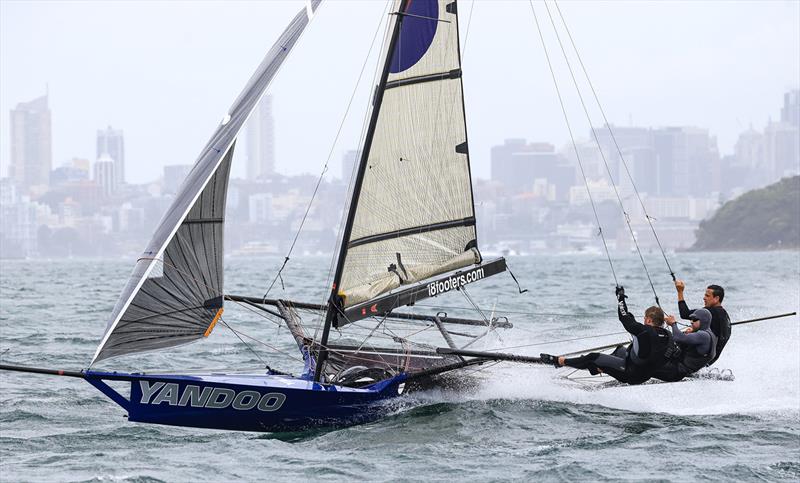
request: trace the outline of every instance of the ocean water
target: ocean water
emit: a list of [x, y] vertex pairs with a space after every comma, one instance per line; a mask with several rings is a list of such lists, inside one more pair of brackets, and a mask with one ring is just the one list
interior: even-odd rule
[[[541, 366], [495, 364], [474, 373], [477, 385], [460, 391], [434, 390], [413, 394], [396, 402], [383, 419], [360, 426], [285, 434], [228, 432], [128, 423], [124, 411], [83, 381], [67, 378], [0, 372], [0, 481], [196, 481], [263, 480], [494, 481], [643, 479], [682, 481], [707, 480], [800, 480], [800, 325], [796, 316], [735, 327], [731, 341], [716, 366], [734, 371], [735, 381], [692, 380], [679, 383], [593, 388], [565, 379], [565, 371]], [[0, 358], [2, 362], [65, 369], [81, 369], [87, 365], [104, 330], [106, 319], [133, 265], [128, 260], [61, 260], [57, 261], [0, 261]], [[528, 292], [520, 295], [508, 274], [497, 275], [469, 288], [471, 297], [488, 312], [508, 316], [515, 328], [495, 331], [473, 347], [477, 349], [498, 348], [522, 354], [561, 353], [620, 340], [613, 290], [614, 282], [604, 257], [581, 254], [511, 257], [508, 264]], [[680, 253], [669, 256], [672, 267], [686, 281], [689, 306], [701, 306], [704, 286], [715, 282], [727, 287], [725, 305], [734, 321], [794, 311], [800, 307], [800, 255], [796, 252], [763, 253]], [[225, 330], [216, 329], [209, 339], [176, 349], [104, 362], [100, 368], [130, 370], [258, 367], [262, 358], [275, 368], [296, 372], [300, 370], [288, 331], [228, 303], [226, 321], [275, 348], [253, 343], [250, 350]], [[270, 295], [318, 302], [324, 298], [331, 259], [323, 257], [293, 258]], [[262, 296], [283, 259], [264, 258], [226, 259], [226, 289], [229, 293]], [[618, 281], [627, 287], [630, 308], [639, 314], [653, 302], [653, 294], [636, 256], [615, 256]], [[674, 290], [659, 253], [645, 257], [663, 307], [677, 311]], [[455, 315], [467, 303], [456, 297], [434, 299]]]

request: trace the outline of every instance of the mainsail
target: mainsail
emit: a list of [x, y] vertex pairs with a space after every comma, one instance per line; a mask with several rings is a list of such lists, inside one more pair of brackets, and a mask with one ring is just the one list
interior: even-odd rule
[[272, 47], [203, 150], [139, 260], [113, 311], [104, 336], [98, 347], [91, 364], [110, 357], [180, 345], [208, 336], [222, 314], [223, 300], [223, 229], [226, 193], [231, 159], [236, 136], [307, 25], [322, 0], [311, 0], [295, 17]]
[[477, 246], [462, 89], [456, 2], [452, 0], [402, 0], [395, 3], [389, 30], [392, 34], [384, 59], [384, 74], [376, 90], [372, 122], [366, 138], [350, 208], [352, 221], [342, 241], [337, 294], [344, 309], [369, 300], [393, 289], [480, 262]]

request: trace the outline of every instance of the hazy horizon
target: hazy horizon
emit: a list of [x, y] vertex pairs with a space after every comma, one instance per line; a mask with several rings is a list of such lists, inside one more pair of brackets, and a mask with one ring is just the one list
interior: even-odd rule
[[[1, 0], [0, 9], [0, 176], [6, 176], [9, 162], [9, 109], [43, 94], [48, 85], [53, 122], [53, 168], [76, 156], [95, 160], [95, 131], [110, 125], [125, 132], [127, 181], [139, 183], [156, 179], [166, 164], [191, 164], [261, 58], [304, 2], [28, 2]], [[685, 125], [707, 128], [718, 138], [721, 155], [731, 153], [738, 134], [750, 126], [761, 130], [769, 117], [777, 121], [783, 93], [800, 85], [800, 2], [602, 2], [564, 1], [559, 3], [611, 122], [618, 125], [656, 126]], [[528, 1], [480, 2], [463, 1], [459, 3], [464, 65], [465, 96], [474, 175], [489, 178], [489, 148], [515, 136], [562, 146], [568, 138]], [[268, 92], [274, 96], [277, 171], [284, 174], [318, 173], [325, 161], [376, 29], [384, 19], [385, 2], [326, 1]], [[380, 32], [343, 132], [335, 148], [330, 172], [338, 175], [341, 154], [357, 146], [380, 43]], [[582, 113], [542, 2], [535, 4], [576, 134], [585, 139], [589, 127]], [[594, 125], [601, 124], [601, 117], [592, 110]], [[243, 175], [243, 162], [232, 173]]]

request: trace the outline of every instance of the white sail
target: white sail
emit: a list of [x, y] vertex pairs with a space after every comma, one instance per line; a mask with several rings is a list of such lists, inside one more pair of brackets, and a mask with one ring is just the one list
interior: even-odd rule
[[345, 308], [363, 302], [402, 285], [416, 282], [449, 271], [480, 262], [477, 246], [463, 101], [456, 2], [451, 0], [396, 1], [394, 22], [401, 22], [395, 41], [385, 55], [390, 59], [389, 73], [385, 83], [379, 87], [375, 97], [382, 96], [371, 143], [366, 146], [366, 164], [360, 172], [363, 176], [360, 187], [353, 198], [355, 214], [349, 239], [345, 240], [346, 254], [338, 291]]
[[307, 25], [322, 0], [311, 0], [295, 17], [272, 47], [203, 150], [172, 204], [160, 222], [153, 237], [139, 260], [113, 311], [104, 336], [90, 364], [110, 357], [179, 345], [207, 336], [221, 316], [223, 304], [223, 228], [227, 183], [234, 142], [240, 130]]

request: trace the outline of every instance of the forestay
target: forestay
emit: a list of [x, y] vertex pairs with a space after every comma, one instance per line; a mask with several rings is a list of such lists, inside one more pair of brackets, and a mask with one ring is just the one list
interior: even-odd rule
[[338, 290], [344, 307], [350, 307], [406, 284], [417, 282], [439, 274], [481, 262], [477, 245], [463, 102], [456, 3], [451, 0], [396, 1], [388, 32], [395, 32], [394, 22], [402, 22], [385, 55], [390, 61], [388, 75], [375, 92], [375, 109], [379, 109], [371, 141], [366, 141], [358, 173], [362, 178], [353, 196], [351, 210], [355, 210], [350, 237], [342, 241], [346, 252]]
[[228, 176], [235, 138], [307, 25], [322, 0], [311, 0], [295, 17], [272, 47], [203, 150], [172, 204], [160, 222], [152, 239], [137, 264], [113, 311], [104, 336], [91, 363], [115, 356], [181, 345], [209, 335], [222, 313], [223, 301], [223, 227]]

